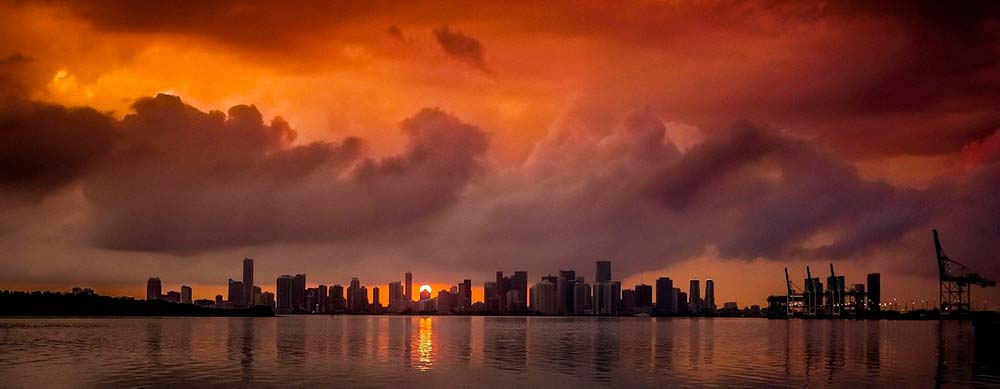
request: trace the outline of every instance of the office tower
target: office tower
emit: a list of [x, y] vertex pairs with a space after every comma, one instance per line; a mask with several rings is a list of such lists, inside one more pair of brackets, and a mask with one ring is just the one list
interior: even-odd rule
[[293, 308], [292, 301], [292, 287], [295, 279], [290, 275], [282, 275], [277, 278], [276, 285], [276, 311], [279, 313], [289, 313]]
[[453, 308], [454, 308], [452, 303], [453, 295], [448, 291], [444, 290], [440, 290], [437, 295], [435, 301], [436, 305], [435, 310], [439, 313], [450, 313]]
[[557, 302], [556, 285], [550, 281], [544, 276], [542, 280], [531, 287], [531, 309], [536, 312], [547, 315], [553, 315], [558, 314]]
[[275, 310], [275, 296], [272, 292], [260, 292], [260, 304], [258, 305], [263, 305]]
[[681, 313], [687, 313], [689, 309], [689, 306], [687, 294], [678, 288], [674, 288], [676, 292], [677, 300], [676, 298], [677, 304], [674, 312]]
[[377, 287], [373, 287], [373, 292], [372, 305], [374, 306], [378, 306], [381, 304], [380, 301], [380, 289]]
[[359, 281], [357, 277], [353, 277], [355, 278], [351, 278], [351, 283], [347, 287], [347, 311], [355, 313], [361, 312], [361, 281]]
[[342, 285], [336, 284], [330, 288], [330, 300], [332, 301], [332, 305], [333, 312], [340, 312], [345, 310], [345, 306], [344, 289]]
[[676, 308], [673, 304], [672, 294], [673, 288], [673, 283], [671, 278], [667, 277], [661, 277], [656, 280], [656, 287], [655, 291], [656, 295], [656, 308], [657, 312], [666, 313], [671, 313], [676, 312]]
[[557, 292], [559, 296], [559, 310], [561, 314], [573, 314], [575, 310], [574, 302], [575, 298], [575, 279], [576, 281], [575, 271], [571, 270], [559, 270], [559, 279], [557, 285]]
[[186, 304], [192, 304], [193, 300], [192, 299], [192, 289], [191, 287], [186, 285], [182, 285], [181, 288], [181, 295], [180, 302]]
[[706, 279], [705, 305], [706, 309], [710, 312], [716, 311], [717, 307], [715, 303], [715, 294], [714, 281], [711, 279]]
[[160, 279], [157, 277], [150, 277], [147, 282], [147, 300], [160, 300], [162, 293], [162, 287]]
[[412, 296], [412, 273], [408, 272], [405, 275], [405, 285], [404, 294], [407, 306], [413, 301]]
[[403, 303], [404, 298], [403, 291], [402, 283], [398, 281], [389, 283], [389, 294], [388, 309], [393, 312], [401, 312], [405, 309]]
[[652, 307], [652, 297], [653, 289], [651, 285], [639, 284], [634, 287], [636, 303], [635, 304], [636, 308], [641, 310]]
[[691, 279], [690, 282], [689, 294], [690, 302], [689, 304], [691, 313], [697, 313], [701, 307], [702, 303], [700, 291], [700, 281], [697, 279]]
[[292, 299], [292, 309], [306, 309], [306, 297], [305, 293], [306, 289], [306, 274], [296, 274], [293, 279], [292, 286], [292, 291], [291, 295]]
[[223, 296], [221, 295], [216, 295], [215, 298], [214, 303], [216, 307], [218, 307], [222, 306], [223, 302]]
[[175, 303], [180, 303], [180, 299], [181, 299], [180, 293], [176, 291], [170, 291], [165, 295], [163, 296], [163, 300]]
[[462, 284], [464, 287], [463, 294], [464, 292], [463, 299], [463, 309], [467, 312], [471, 311], [472, 303], [472, 294], [471, 279], [465, 279]]
[[584, 277], [576, 277], [574, 284], [574, 295], [573, 310], [572, 314], [577, 315], [584, 315], [586, 310], [590, 297], [589, 293], [590, 291], [589, 285], [586, 284]]
[[254, 281], [253, 277], [254, 265], [254, 260], [250, 258], [245, 258], [243, 261], [243, 281], [242, 283], [244, 290], [243, 300], [246, 305], [254, 305], [253, 292]]
[[881, 296], [880, 277], [880, 273], [871, 273], [867, 275], [867, 309], [872, 312], [879, 312], [881, 308]]
[[234, 281], [233, 279], [229, 279], [228, 284], [228, 301], [233, 308], [245, 306], [245, 302], [243, 300], [244, 291], [242, 281]]
[[596, 261], [596, 283], [611, 282], [611, 261]]
[[511, 308], [512, 311], [524, 311], [527, 306], [528, 280], [528, 275], [526, 271], [515, 271], [511, 281], [511, 289], [518, 291], [517, 299], [514, 299], [515, 304]]
[[315, 313], [319, 302], [319, 292], [318, 288], [306, 288], [306, 302], [305, 306], [307, 312]]
[[621, 291], [621, 313], [626, 314], [631, 314], [635, 313], [636, 305], [636, 295], [634, 290], [626, 289]]
[[328, 291], [328, 287], [322, 284], [318, 286], [318, 292], [317, 297], [318, 301], [317, 303], [318, 309], [318, 313], [329, 313]]
[[251, 305], [266, 305], [263, 303], [262, 296], [262, 291], [260, 287], [258, 286], [253, 286], [252, 291], [253, 300], [253, 304]]
[[604, 283], [595, 284], [595, 308], [596, 314], [601, 315], [611, 316], [619, 314], [621, 299], [621, 284], [618, 280]]
[[484, 284], [484, 304], [487, 312], [497, 312], [499, 309], [499, 305], [498, 290], [496, 282], [492, 281], [485, 281]]

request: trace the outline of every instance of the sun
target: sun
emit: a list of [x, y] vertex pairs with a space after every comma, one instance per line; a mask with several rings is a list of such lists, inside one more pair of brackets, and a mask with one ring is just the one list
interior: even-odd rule
[[432, 290], [431, 286], [426, 284], [422, 285], [421, 285], [419, 289], [420, 292], [425, 292], [423, 291], [431, 292]]

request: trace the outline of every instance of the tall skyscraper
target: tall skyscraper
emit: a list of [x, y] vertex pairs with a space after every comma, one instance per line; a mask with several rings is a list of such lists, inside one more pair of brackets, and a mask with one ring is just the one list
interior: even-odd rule
[[328, 313], [330, 307], [328, 295], [328, 287], [322, 284], [318, 286], [318, 291], [317, 296], [318, 300], [317, 304], [319, 313]]
[[306, 274], [296, 274], [293, 279], [291, 292], [292, 304], [292, 308], [302, 310], [306, 309]]
[[574, 291], [574, 295], [573, 310], [572, 314], [577, 315], [583, 315], [588, 307], [590, 298], [591, 298], [589, 285], [585, 282], [585, 277], [576, 277], [573, 287]]
[[277, 278], [276, 285], [276, 311], [279, 313], [288, 313], [293, 309], [292, 288], [293, 288], [294, 278], [290, 275], [282, 275]]
[[147, 300], [160, 300], [162, 293], [162, 285], [160, 279], [157, 277], [150, 277], [147, 282]]
[[559, 300], [558, 305], [560, 313], [565, 314], [573, 314], [575, 311], [575, 282], [576, 280], [575, 271], [571, 270], [559, 270], [559, 279], [557, 285], [557, 292]]
[[559, 313], [557, 305], [556, 285], [551, 282], [543, 276], [542, 281], [534, 285], [531, 289], [531, 309], [542, 314], [549, 315], [554, 315]]
[[880, 273], [871, 273], [867, 275], [867, 309], [872, 312], [879, 312], [881, 308], [881, 300]]
[[403, 304], [405, 296], [404, 298], [402, 283], [398, 281], [389, 283], [389, 296], [388, 307], [390, 311], [397, 312], [402, 312], [407, 307]]
[[661, 277], [656, 280], [656, 286], [655, 290], [656, 296], [656, 307], [657, 311], [665, 313], [671, 313], [676, 312], [676, 308], [673, 304], [672, 292], [673, 288], [673, 283], [671, 278], [667, 277]]
[[700, 281], [697, 279], [691, 279], [690, 282], [689, 296], [690, 302], [691, 312], [697, 312], [702, 304], [700, 290]]
[[639, 284], [634, 287], [636, 303], [635, 304], [636, 308], [640, 310], [652, 307], [652, 293], [653, 291], [652, 286], [644, 284]]
[[595, 313], [599, 315], [611, 316], [618, 315], [621, 304], [621, 283], [617, 281], [608, 282], [595, 284], [595, 291], [594, 296], [595, 304]]
[[380, 289], [377, 287], [373, 287], [373, 292], [372, 305], [377, 306], [381, 305], [380, 300]]
[[342, 285], [336, 284], [330, 288], [330, 299], [332, 302], [333, 306], [332, 308], [334, 312], [341, 312], [345, 309], [346, 305], [345, 306], [344, 289]]
[[462, 285], [464, 286], [464, 290], [462, 290], [463, 296], [463, 310], [467, 312], [471, 312], [472, 300], [472, 294], [471, 279], [464, 279]]
[[711, 279], [706, 279], [705, 305], [705, 308], [710, 312], [715, 312], [717, 308], [715, 301], [715, 294], [714, 281]]
[[412, 296], [412, 274], [408, 271], [405, 275], [405, 291], [404, 289], [406, 303], [408, 305], [413, 301]]
[[193, 300], [192, 299], [192, 289], [191, 287], [186, 285], [182, 285], [181, 288], [181, 295], [180, 302], [186, 304], [192, 304]]
[[514, 300], [514, 304], [510, 308], [511, 311], [524, 311], [527, 307], [528, 283], [528, 274], [524, 271], [515, 271], [512, 279], [511, 280], [511, 289], [517, 291], [518, 294]]
[[254, 260], [251, 258], [245, 258], [243, 261], [243, 281], [242, 283], [244, 292], [243, 293], [243, 298], [244, 304], [250, 306], [254, 305], [253, 292], [254, 281], [253, 277], [254, 267]]
[[611, 261], [596, 261], [596, 283], [611, 282]]
[[674, 288], [677, 299], [676, 312], [681, 313], [687, 313], [689, 309], [689, 305], [688, 300], [687, 293], [685, 293], [678, 288]]

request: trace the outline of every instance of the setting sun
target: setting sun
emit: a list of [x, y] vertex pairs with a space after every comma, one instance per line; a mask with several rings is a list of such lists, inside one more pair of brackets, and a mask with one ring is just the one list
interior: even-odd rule
[[430, 285], [424, 284], [425, 285], [421, 285], [419, 290], [421, 293], [425, 291], [430, 292], [428, 293], [432, 292], [432, 289]]

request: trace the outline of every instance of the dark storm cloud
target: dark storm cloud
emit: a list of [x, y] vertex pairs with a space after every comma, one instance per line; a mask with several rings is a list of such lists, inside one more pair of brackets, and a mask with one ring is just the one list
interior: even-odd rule
[[46, 195], [78, 179], [87, 173], [110, 152], [118, 137], [111, 118], [90, 108], [67, 108], [62, 106], [21, 100], [8, 100], [0, 108], [0, 198], [8, 199], [0, 204], [5, 205], [37, 202]]
[[85, 192], [92, 205], [91, 218], [94, 239], [102, 248], [183, 253], [215, 248], [283, 242], [309, 242], [344, 239], [406, 227], [448, 207], [469, 180], [480, 171], [479, 158], [486, 150], [486, 136], [479, 130], [439, 110], [425, 109], [401, 124], [410, 141], [405, 153], [380, 160], [363, 159], [360, 140], [349, 138], [339, 143], [320, 142], [292, 147], [295, 134], [280, 118], [266, 124], [254, 106], [234, 106], [228, 113], [200, 111], [171, 96], [161, 95], [136, 101], [133, 112], [120, 122], [124, 143], [85, 183]]
[[433, 33], [436, 41], [449, 56], [474, 68], [488, 75], [492, 75], [493, 71], [487, 66], [484, 56], [484, 48], [478, 40], [465, 34], [461, 31], [453, 30], [446, 26], [442, 26], [434, 29]]

